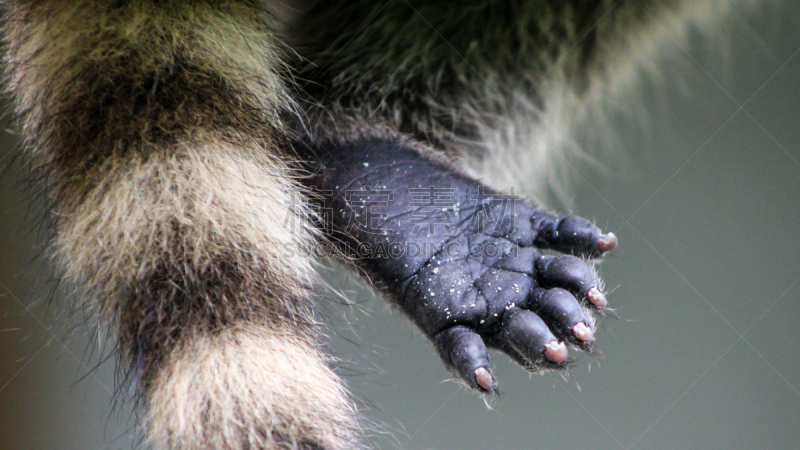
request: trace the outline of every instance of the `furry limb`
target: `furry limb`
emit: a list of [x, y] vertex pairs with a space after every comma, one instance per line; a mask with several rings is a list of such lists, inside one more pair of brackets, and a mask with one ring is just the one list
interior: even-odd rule
[[320, 350], [308, 289], [314, 274], [310, 262], [296, 250], [290, 260], [281, 255], [288, 248], [307, 248], [312, 237], [305, 210], [296, 207], [302, 196], [279, 149], [282, 138], [279, 114], [294, 109], [285, 89], [267, 13], [258, 1], [86, 1], [10, 2], [6, 5], [6, 82], [14, 96], [26, 143], [32, 157], [52, 181], [57, 230], [54, 248], [65, 279], [82, 287], [99, 317], [111, 326], [120, 348], [120, 368], [137, 388], [151, 440], [163, 448], [345, 449], [357, 447], [353, 406]]

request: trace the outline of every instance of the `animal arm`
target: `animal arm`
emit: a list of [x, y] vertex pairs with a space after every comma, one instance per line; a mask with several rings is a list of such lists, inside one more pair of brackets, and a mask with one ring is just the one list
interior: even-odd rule
[[[433, 342], [446, 366], [468, 385], [484, 394], [498, 389], [487, 349], [499, 349], [528, 369], [564, 368], [572, 350], [590, 352], [594, 349], [594, 317], [607, 307], [602, 284], [587, 261], [615, 249], [617, 239], [579, 217], [554, 215], [531, 206], [515, 194], [491, 186], [520, 186], [519, 193], [541, 193], [564, 179], [564, 160], [578, 159], [575, 118], [606, 109], [618, 88], [616, 72], [649, 63], [660, 21], [702, 3], [689, 0], [503, 0], [317, 1], [277, 33], [272, 2], [259, 0], [5, 0], [3, 5], [4, 81], [13, 95], [25, 147], [47, 182], [55, 221], [54, 250], [66, 281], [84, 291], [87, 304], [118, 342], [118, 366], [135, 391], [149, 441], [162, 448], [293, 449], [360, 449], [363, 435], [354, 404], [320, 344], [322, 333], [311, 302], [318, 273], [307, 251], [287, 259], [284, 250], [314, 246], [314, 220], [337, 250], [349, 256]], [[319, 202], [317, 213], [296, 206], [309, 193]], [[684, 36], [689, 27], [676, 27], [668, 37]], [[298, 164], [311, 173], [298, 177]]]

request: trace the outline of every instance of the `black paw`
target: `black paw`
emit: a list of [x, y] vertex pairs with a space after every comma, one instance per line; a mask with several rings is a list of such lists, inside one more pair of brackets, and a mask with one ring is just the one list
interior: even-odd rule
[[[529, 370], [566, 367], [569, 347], [591, 352], [594, 341], [594, 323], [591, 312], [607, 307], [600, 280], [583, 258], [599, 257], [615, 248], [617, 241], [613, 234], [604, 234], [586, 219], [570, 216], [556, 216], [537, 210], [512, 194], [499, 194], [462, 175], [422, 158], [419, 154], [395, 144], [376, 143], [355, 145], [319, 152], [310, 183], [324, 201], [320, 216], [325, 218], [324, 226], [333, 241], [344, 245], [343, 251], [351, 256], [435, 344], [447, 367], [470, 386], [486, 393], [496, 390], [487, 348], [500, 349]], [[563, 256], [544, 255], [544, 248], [570, 254]]]
[[516, 216], [530, 212], [532, 234], [513, 229], [503, 236], [464, 228], [447, 242], [410, 278], [404, 282], [404, 293], [400, 303], [435, 344], [445, 364], [471, 387], [486, 392], [492, 392], [496, 386], [486, 348], [500, 349], [529, 370], [566, 367], [569, 346], [590, 352], [594, 342], [594, 322], [588, 309], [599, 310], [607, 306], [600, 281], [587, 263], [575, 256], [546, 256], [536, 247], [549, 248], [581, 255], [599, 256], [617, 246], [614, 234], [605, 235], [587, 221], [574, 217], [555, 218], [523, 206]]

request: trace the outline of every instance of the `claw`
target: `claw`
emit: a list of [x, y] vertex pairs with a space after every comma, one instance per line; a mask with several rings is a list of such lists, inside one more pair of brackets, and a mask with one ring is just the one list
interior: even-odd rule
[[610, 233], [601, 236], [598, 241], [597, 245], [597, 249], [604, 253], [608, 252], [616, 248], [618, 242], [617, 238], [613, 232], [608, 232]]
[[493, 381], [491, 376], [487, 368], [483, 367], [479, 367], [474, 373], [476, 383], [483, 389], [490, 392], [493, 388]]
[[598, 288], [594, 287], [589, 290], [587, 297], [588, 301], [600, 308], [605, 308], [608, 304], [608, 302], [604, 295], [600, 292]]
[[567, 359], [568, 353], [567, 346], [562, 342], [556, 341], [552, 341], [544, 345], [545, 349], [544, 353], [546, 358], [553, 362], [559, 363], [563, 362]]
[[589, 343], [594, 341], [594, 336], [592, 330], [583, 322], [578, 322], [572, 329], [574, 336], [581, 341]]

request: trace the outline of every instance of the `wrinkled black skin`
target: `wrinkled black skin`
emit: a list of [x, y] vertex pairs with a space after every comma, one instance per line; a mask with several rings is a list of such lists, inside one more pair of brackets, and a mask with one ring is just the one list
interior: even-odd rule
[[[306, 181], [316, 193], [322, 225], [338, 250], [352, 257], [434, 343], [447, 367], [476, 390], [493, 391], [496, 386], [493, 376], [491, 390], [480, 386], [475, 379], [475, 370], [481, 367], [491, 370], [487, 347], [500, 349], [529, 369], [564, 366], [544, 358], [544, 345], [554, 340], [566, 341], [587, 351], [592, 346], [573, 337], [571, 328], [581, 321], [589, 323], [580, 305], [591, 288], [599, 284], [587, 263], [574, 256], [544, 256], [539, 249], [551, 249], [585, 257], [597, 257], [603, 253], [596, 248], [601, 231], [585, 219], [570, 216], [558, 217], [538, 210], [510, 194], [504, 196], [442, 165], [433, 162], [400, 144], [374, 142], [327, 149], [318, 148], [309, 152], [311, 176]], [[427, 207], [434, 196], [439, 202]]]

